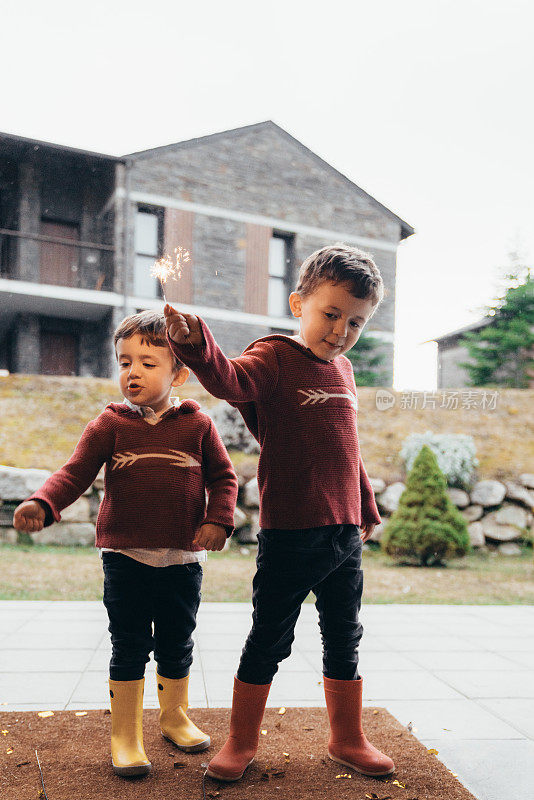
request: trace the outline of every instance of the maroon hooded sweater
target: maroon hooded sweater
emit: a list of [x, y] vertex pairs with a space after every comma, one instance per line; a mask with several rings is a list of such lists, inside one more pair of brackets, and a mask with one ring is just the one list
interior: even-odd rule
[[191, 368], [208, 391], [215, 396], [226, 400], [239, 409], [248, 427], [261, 446], [258, 474], [260, 501], [260, 524], [262, 528], [297, 529], [338, 524], [380, 523], [373, 492], [360, 455], [357, 428], [357, 397], [352, 365], [346, 357], [338, 356], [330, 362], [318, 358], [306, 347], [285, 335], [271, 335], [253, 342], [239, 358], [229, 359], [222, 353], [206, 324], [200, 319], [204, 340], [202, 345], [179, 345], [169, 338], [169, 344], [179, 359]]
[[[193, 400], [186, 400], [163, 414], [157, 425], [151, 425], [125, 404], [109, 404], [101, 414], [87, 425], [73, 454], [67, 463], [50, 477], [30, 499], [41, 500], [49, 505], [55, 521], [60, 521], [60, 511], [75, 501], [93, 482], [102, 465], [105, 464], [104, 497], [100, 507], [96, 529], [96, 546], [118, 549], [136, 547], [169, 547], [192, 551], [202, 550], [192, 542], [200, 526], [205, 523], [217, 524], [226, 528], [229, 535], [233, 529], [233, 516], [237, 493], [237, 480], [230, 460], [218, 433], [209, 417], [200, 411], [200, 406]], [[206, 488], [209, 496], [206, 509]]]

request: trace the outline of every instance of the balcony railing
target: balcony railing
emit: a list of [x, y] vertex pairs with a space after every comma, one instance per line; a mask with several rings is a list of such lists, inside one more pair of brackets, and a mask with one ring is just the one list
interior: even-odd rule
[[113, 287], [115, 247], [112, 245], [26, 232], [16, 230], [0, 228], [0, 277], [17, 280], [95, 290], [112, 291]]

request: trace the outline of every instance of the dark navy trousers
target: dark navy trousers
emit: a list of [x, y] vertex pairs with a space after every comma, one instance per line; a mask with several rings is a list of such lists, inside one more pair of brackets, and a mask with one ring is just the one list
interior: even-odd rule
[[358, 647], [363, 631], [359, 618], [363, 585], [361, 562], [362, 544], [359, 526], [347, 524], [299, 530], [261, 530], [258, 536], [257, 570], [253, 583], [253, 625], [243, 649], [237, 676], [243, 682], [255, 684], [269, 684], [278, 669], [278, 663], [289, 656], [294, 638], [294, 629], [303, 602], [310, 592], [315, 594], [323, 645], [323, 674], [330, 678], [341, 680], [353, 680], [358, 678]]
[[104, 575], [104, 604], [107, 610], [112, 644], [112, 655], [110, 663], [110, 679], [115, 680], [137, 680], [142, 678], [152, 650], [158, 666], [158, 673], [167, 678], [178, 679], [188, 675], [192, 660], [193, 643], [192, 634], [196, 625], [196, 618], [201, 596], [202, 568], [198, 562], [164, 567], [155, 567], [141, 563], [123, 554], [114, 552], [102, 552]]

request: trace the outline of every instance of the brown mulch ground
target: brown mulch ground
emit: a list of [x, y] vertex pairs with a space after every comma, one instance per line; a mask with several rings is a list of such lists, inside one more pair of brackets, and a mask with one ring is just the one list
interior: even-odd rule
[[[109, 751], [110, 711], [90, 711], [78, 718], [73, 711], [61, 711], [48, 718], [39, 718], [36, 712], [0, 712], [0, 797], [4, 800], [38, 800], [44, 798], [35, 753], [37, 749], [43, 772], [48, 800], [163, 800], [201, 800], [204, 765], [223, 743], [228, 729], [229, 709], [194, 709], [190, 716], [213, 738], [210, 750], [196, 754], [184, 754], [165, 741], [159, 733], [156, 710], [146, 710], [144, 718], [145, 749], [154, 766], [150, 775], [140, 778], [121, 779], [112, 772]], [[364, 708], [364, 726], [369, 739], [396, 760], [396, 773], [387, 779], [365, 777], [331, 761], [326, 752], [328, 729], [325, 708], [289, 708], [282, 716], [276, 708], [266, 710], [262, 728], [267, 734], [261, 736], [257, 758], [237, 783], [225, 784], [206, 778], [204, 795], [211, 800], [305, 800], [309, 798], [346, 800], [470, 800], [474, 798], [438, 759], [384, 709]]]

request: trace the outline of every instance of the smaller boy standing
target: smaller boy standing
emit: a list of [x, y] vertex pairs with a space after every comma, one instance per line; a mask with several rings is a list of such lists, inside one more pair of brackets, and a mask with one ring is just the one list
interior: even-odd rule
[[258, 469], [261, 531], [258, 536], [257, 570], [253, 583], [253, 624], [242, 653], [234, 687], [229, 736], [221, 751], [209, 762], [207, 775], [228, 782], [239, 779], [256, 754], [261, 722], [270, 686], [280, 661], [289, 656], [301, 605], [311, 590], [315, 594], [323, 643], [324, 688], [331, 730], [328, 752], [333, 760], [373, 777], [392, 774], [395, 763], [368, 742], [362, 728], [362, 680], [358, 673], [358, 647], [363, 631], [359, 618], [363, 581], [361, 566], [362, 541], [368, 539], [380, 518], [360, 453], [357, 430], [357, 395], [352, 366], [343, 354], [353, 347], [383, 296], [383, 281], [371, 257], [352, 247], [338, 245], [317, 250], [301, 265], [297, 288], [289, 297], [291, 311], [300, 321], [299, 336], [270, 335], [251, 343], [240, 357], [229, 360], [223, 354], [205, 323], [194, 315], [181, 314], [167, 304], [165, 312], [169, 341], [175, 354], [187, 363], [210, 393], [237, 406], [261, 447]]
[[125, 318], [115, 332], [114, 341], [119, 367], [119, 385], [126, 401], [120, 404], [112, 403], [86, 427], [70, 460], [15, 510], [13, 525], [17, 530], [35, 532], [60, 519], [60, 512], [84, 493], [105, 463], [105, 488], [96, 526], [96, 546], [101, 548], [104, 574], [104, 603], [108, 613], [112, 647], [109, 682], [112, 714], [111, 750], [113, 770], [120, 775], [143, 775], [152, 767], [143, 749], [142, 722], [145, 665], [152, 649], [156, 661], [161, 733], [181, 749], [189, 752], [207, 749], [211, 740], [188, 719], [188, 680], [202, 577], [200, 562], [206, 559], [206, 550], [221, 550], [233, 529], [233, 516], [237, 493], [237, 481], [230, 459], [211, 420], [194, 400], [171, 402], [171, 389], [184, 384], [190, 372], [168, 347], [163, 314], [147, 311]]

